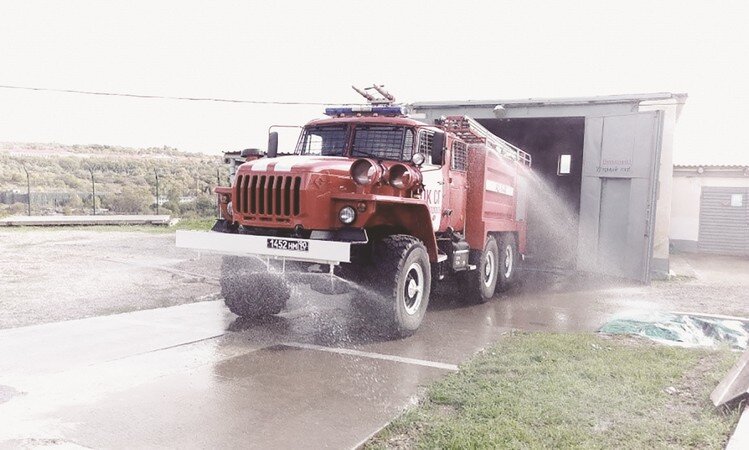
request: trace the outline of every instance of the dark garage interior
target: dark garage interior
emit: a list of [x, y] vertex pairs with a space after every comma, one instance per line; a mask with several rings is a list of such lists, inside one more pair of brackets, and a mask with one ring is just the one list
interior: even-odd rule
[[532, 267], [571, 269], [575, 267], [577, 247], [582, 171], [582, 163], [585, 123], [585, 117], [478, 119], [481, 124], [494, 134], [531, 154], [533, 172], [539, 179], [531, 180], [528, 215], [528, 264]]

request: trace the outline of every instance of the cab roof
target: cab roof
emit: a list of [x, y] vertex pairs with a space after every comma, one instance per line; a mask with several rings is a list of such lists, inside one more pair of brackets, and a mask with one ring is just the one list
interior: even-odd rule
[[405, 117], [382, 116], [363, 115], [359, 116], [350, 116], [326, 118], [318, 119], [308, 122], [306, 126], [320, 126], [340, 124], [347, 124], [356, 123], [369, 124], [390, 125], [410, 127], [426, 127], [430, 125], [413, 119]]

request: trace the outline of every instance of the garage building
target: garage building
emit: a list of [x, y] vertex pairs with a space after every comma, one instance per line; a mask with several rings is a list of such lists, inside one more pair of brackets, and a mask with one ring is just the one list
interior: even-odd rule
[[504, 100], [483, 100], [418, 102], [411, 105], [412, 117], [431, 123], [442, 116], [467, 115], [476, 119], [493, 133], [532, 154], [534, 172], [538, 178], [529, 191], [539, 194], [528, 214], [529, 265], [560, 270], [581, 270], [649, 282], [652, 276], [664, 277], [669, 271], [669, 237], [671, 210], [673, 135], [678, 118], [686, 99], [686, 94], [657, 93], [576, 98]]

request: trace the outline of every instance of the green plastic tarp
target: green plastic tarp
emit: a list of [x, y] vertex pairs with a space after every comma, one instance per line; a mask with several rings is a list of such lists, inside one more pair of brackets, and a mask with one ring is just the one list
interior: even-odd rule
[[749, 339], [749, 322], [743, 320], [682, 314], [661, 313], [636, 316], [620, 317], [610, 321], [600, 328], [600, 332], [610, 334], [629, 334], [643, 336], [662, 343], [692, 347], [713, 347], [723, 345], [727, 345], [733, 349], [746, 350]]

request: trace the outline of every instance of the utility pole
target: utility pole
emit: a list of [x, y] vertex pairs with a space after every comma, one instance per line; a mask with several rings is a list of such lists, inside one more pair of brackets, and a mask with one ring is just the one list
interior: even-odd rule
[[155, 176], [156, 182], [156, 213], [158, 216], [160, 211], [159, 208], [159, 200], [160, 202], [159, 193], [159, 177], [158, 170], [154, 169]]
[[92, 186], [92, 203], [93, 215], [96, 215], [96, 206], [95, 185], [95, 181], [94, 177], [93, 168], [89, 168], [88, 170], [89, 170], [91, 176]]
[[[220, 173], [220, 169], [218, 166], [216, 169], [216, 187], [220, 187], [221, 185]], [[217, 217], [221, 218], [221, 213], [219, 200], [218, 199], [218, 195], [215, 195], [217, 213]]]
[[26, 168], [25, 164], [22, 165], [24, 171], [25, 171], [27, 179], [27, 215], [31, 217], [31, 205], [30, 184], [30, 177], [27, 169]]

